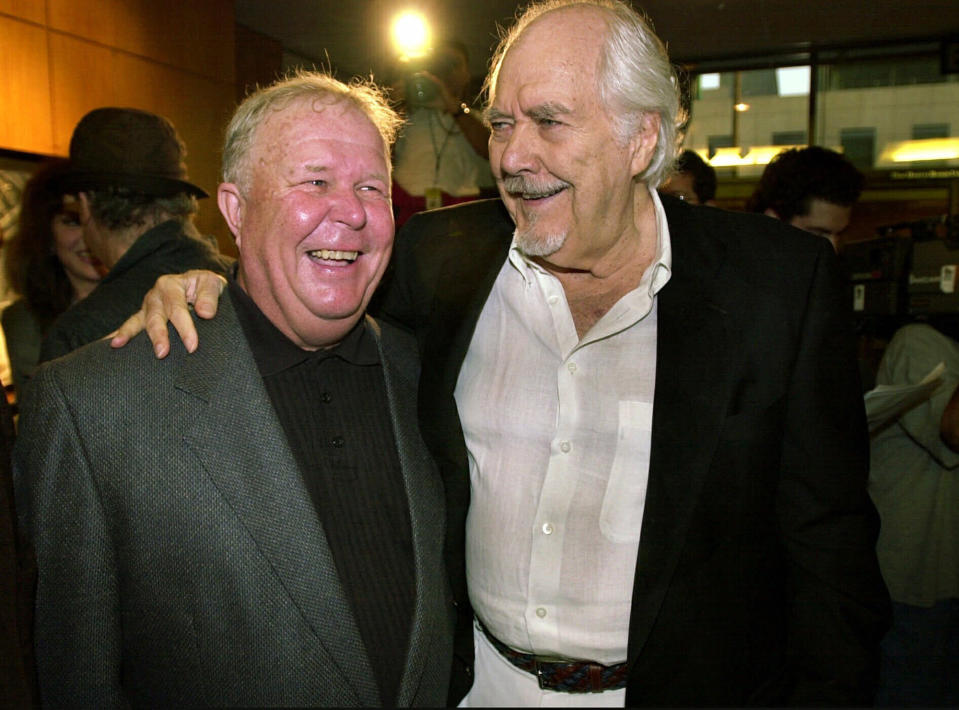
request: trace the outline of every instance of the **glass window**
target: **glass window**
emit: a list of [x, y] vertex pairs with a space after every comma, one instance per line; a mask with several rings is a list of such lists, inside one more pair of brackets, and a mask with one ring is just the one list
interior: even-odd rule
[[921, 124], [914, 124], [912, 128], [912, 140], [923, 140], [933, 138], [945, 138], [949, 137], [949, 123], [936, 123], [932, 124], [926, 123]]
[[798, 66], [702, 74], [692, 84], [691, 119], [684, 146], [708, 156], [715, 167], [723, 174], [739, 176], [760, 175], [768, 159], [784, 146], [805, 144], [808, 136], [809, 110], [810, 66]]
[[757, 177], [768, 160], [785, 146], [813, 143], [844, 152], [861, 170], [903, 170], [939, 168], [954, 171], [959, 165], [959, 113], [959, 74], [943, 74], [939, 47], [934, 43], [864, 50], [834, 50], [806, 57], [817, 62], [730, 71], [702, 73], [691, 78], [690, 119], [684, 146], [707, 156], [722, 176]]
[[942, 74], [940, 56], [934, 52], [924, 56], [890, 57], [821, 65], [818, 69], [819, 83], [816, 111], [816, 143], [827, 146], [841, 146], [854, 152], [853, 160], [861, 169], [900, 170], [959, 167], [959, 134], [951, 127], [959, 101], [959, 76]]
[[797, 67], [787, 67], [776, 69], [777, 93], [780, 96], [806, 96], [810, 93], [811, 77], [811, 66], [799, 66]]
[[927, 57], [900, 57], [821, 66], [821, 89], [825, 91], [837, 91], [941, 83], [940, 60], [938, 56]]
[[871, 168], [875, 157], [875, 129], [870, 127], [841, 128], [840, 135], [840, 145], [846, 157], [860, 170]]
[[741, 80], [742, 84], [741, 97], [746, 98], [764, 96], [778, 96], [778, 89], [775, 70], [763, 70], [758, 70], [741, 72]]
[[806, 130], [800, 131], [777, 131], [772, 133], [772, 145], [777, 146], [785, 146], [806, 145], [807, 141], [806, 134]]

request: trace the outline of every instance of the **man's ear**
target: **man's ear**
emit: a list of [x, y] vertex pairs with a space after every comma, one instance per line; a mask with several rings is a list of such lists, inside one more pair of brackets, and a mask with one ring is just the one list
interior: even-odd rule
[[630, 139], [631, 163], [631, 173], [634, 177], [639, 175], [645, 171], [652, 160], [659, 137], [660, 118], [659, 113], [647, 112], [642, 115], [640, 123], [640, 130]]
[[765, 215], [781, 221], [781, 218], [777, 212], [770, 207], [764, 210], [763, 214]]
[[234, 236], [235, 244], [239, 249], [241, 238], [241, 228], [243, 220], [245, 201], [238, 186], [233, 183], [222, 183], [218, 186], [217, 195], [217, 203], [220, 211]]

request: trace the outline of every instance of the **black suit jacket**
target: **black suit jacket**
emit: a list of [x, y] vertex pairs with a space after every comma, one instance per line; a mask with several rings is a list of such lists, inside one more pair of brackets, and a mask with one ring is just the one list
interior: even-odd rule
[[[837, 262], [829, 243], [762, 216], [695, 207], [664, 197], [673, 253], [672, 277], [658, 296], [658, 349], [649, 482], [635, 579], [629, 632], [627, 705], [824, 703], [870, 703], [879, 641], [886, 626], [889, 602], [873, 551], [879, 522], [867, 495], [868, 442], [853, 345]], [[414, 216], [398, 236], [393, 271], [382, 297], [382, 313], [416, 332], [423, 362], [418, 407], [422, 432], [444, 475], [448, 507], [448, 563], [460, 612], [456, 657], [464, 664], [454, 682], [453, 695], [466, 689], [472, 652], [469, 605], [464, 572], [464, 525], [470, 492], [466, 450], [452, 392], [481, 309], [507, 254], [514, 225], [500, 202], [493, 199]]]

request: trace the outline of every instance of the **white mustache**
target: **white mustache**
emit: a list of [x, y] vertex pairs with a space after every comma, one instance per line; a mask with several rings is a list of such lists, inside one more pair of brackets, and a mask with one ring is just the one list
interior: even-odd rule
[[505, 191], [511, 194], [516, 194], [521, 195], [525, 198], [533, 198], [549, 196], [569, 187], [569, 183], [559, 180], [550, 183], [538, 184], [534, 181], [523, 176], [517, 175], [504, 176], [500, 181]]

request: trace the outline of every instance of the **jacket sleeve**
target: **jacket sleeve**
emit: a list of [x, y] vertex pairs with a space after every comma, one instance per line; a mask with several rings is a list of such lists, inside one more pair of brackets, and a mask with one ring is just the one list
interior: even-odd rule
[[832, 250], [824, 241], [810, 286], [798, 350], [788, 391], [780, 485], [777, 498], [777, 511], [788, 560], [788, 590], [787, 607], [788, 651], [795, 684], [791, 704], [871, 704], [878, 668], [878, 644], [889, 623], [889, 597], [879, 571], [875, 550], [879, 521], [867, 492], [869, 450], [863, 400], [856, 366], [849, 311], [844, 304], [842, 284]]
[[23, 403], [19, 425], [19, 435], [14, 454], [14, 472], [17, 502], [21, 522], [36, 551], [38, 570], [35, 628], [36, 657], [42, 705], [57, 707], [120, 707], [126, 705], [120, 687], [121, 657], [121, 631], [115, 549], [101, 495], [93, 475], [90, 453], [84, 442], [77, 418], [57, 380], [58, 368], [43, 367], [34, 380]]

